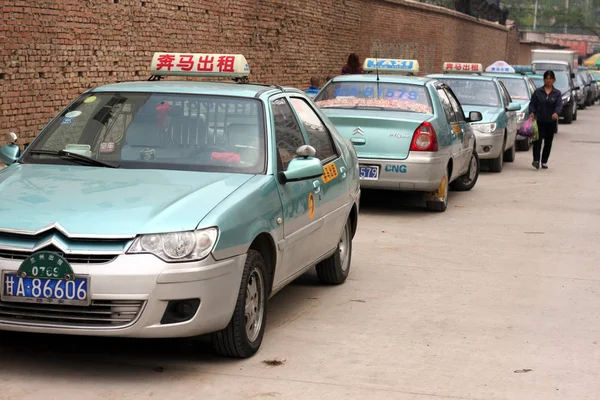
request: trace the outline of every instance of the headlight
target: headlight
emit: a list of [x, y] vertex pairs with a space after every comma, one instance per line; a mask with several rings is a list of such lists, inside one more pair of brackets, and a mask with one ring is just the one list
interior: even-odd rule
[[563, 96], [562, 97], [563, 102], [569, 102], [571, 100], [571, 96], [572, 95], [568, 94]]
[[519, 122], [524, 120], [525, 118], [525, 114], [526, 116], [525, 112], [518, 112], [517, 114], [517, 118]]
[[486, 123], [482, 124], [472, 124], [473, 129], [474, 129], [482, 133], [493, 133], [496, 129], [496, 123]]
[[156, 234], [142, 235], [137, 237], [127, 252], [129, 254], [152, 254], [167, 262], [194, 261], [200, 260], [205, 258], [210, 254], [214, 247], [218, 234], [217, 228], [207, 228], [202, 230]]

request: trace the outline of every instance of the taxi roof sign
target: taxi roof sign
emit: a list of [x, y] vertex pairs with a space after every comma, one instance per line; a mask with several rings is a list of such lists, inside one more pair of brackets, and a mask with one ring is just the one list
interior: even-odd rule
[[483, 72], [483, 68], [482, 64], [478, 63], [473, 63], [451, 62], [444, 62], [443, 67], [443, 72], [466, 73], [479, 73]]
[[502, 73], [515, 73], [515, 70], [511, 65], [504, 61], [497, 61], [487, 67], [485, 71], [487, 72]]
[[529, 73], [534, 73], [537, 71], [536, 70], [535, 66], [529, 65], [512, 65], [512, 67], [515, 71], [517, 73], [522, 73], [520, 74]]
[[151, 68], [152, 76], [190, 76], [221, 77], [242, 78], [247, 77], [250, 73], [250, 69], [246, 59], [242, 54], [216, 54], [155, 52], [152, 59]]
[[419, 64], [417, 60], [394, 59], [372, 58], [368, 58], [364, 60], [363, 69], [366, 72], [393, 73], [400, 74], [415, 74], [419, 72]]

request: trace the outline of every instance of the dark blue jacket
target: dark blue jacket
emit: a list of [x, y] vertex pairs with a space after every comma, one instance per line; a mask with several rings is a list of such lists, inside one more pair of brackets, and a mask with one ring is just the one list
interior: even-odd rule
[[560, 91], [554, 87], [548, 96], [543, 85], [542, 87], [537, 88], [532, 95], [529, 107], [529, 112], [534, 114], [537, 120], [541, 122], [552, 122], [552, 114], [556, 113], [557, 115], [561, 114], [563, 108], [562, 95]]

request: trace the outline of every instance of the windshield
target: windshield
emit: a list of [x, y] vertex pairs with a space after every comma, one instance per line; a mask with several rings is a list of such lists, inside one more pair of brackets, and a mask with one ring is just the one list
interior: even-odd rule
[[530, 76], [530, 77], [536, 86], [536, 87], [540, 87], [544, 85], [543, 77], [539, 76]]
[[599, 81], [600, 81], [600, 72], [591, 72], [592, 77], [593, 75], [594, 80]]
[[499, 78], [504, 84], [510, 95], [512, 99], [523, 100], [529, 100], [530, 98], [527, 88], [526, 82], [521, 78], [516, 79], [514, 78]]
[[562, 91], [569, 89], [569, 82], [568, 73], [565, 71], [555, 71], [556, 82], [555, 82], [554, 86]]
[[321, 108], [377, 109], [395, 111], [405, 111], [428, 114], [433, 114], [431, 103], [425, 87], [418, 85], [382, 82], [339, 82], [332, 82], [324, 87], [316, 97], [315, 102]]
[[500, 99], [497, 87], [495, 82], [482, 80], [466, 79], [440, 78], [440, 80], [446, 83], [452, 90], [458, 98], [462, 105], [484, 106], [493, 107], [500, 107]]
[[545, 71], [549, 70], [556, 71], [567, 71], [568, 67], [567, 64], [542, 62], [538, 63], [535, 62], [531, 64], [535, 67], [535, 70], [540, 71]]
[[72, 161], [47, 154], [63, 150], [118, 165], [123, 168], [164, 169], [219, 172], [260, 173], [264, 170], [265, 158], [265, 138], [262, 106], [260, 100], [231, 97], [176, 94], [136, 93], [112, 93], [102, 92], [83, 95], [64, 111], [45, 129], [27, 150], [22, 161], [27, 163], [66, 164], [72, 165]]

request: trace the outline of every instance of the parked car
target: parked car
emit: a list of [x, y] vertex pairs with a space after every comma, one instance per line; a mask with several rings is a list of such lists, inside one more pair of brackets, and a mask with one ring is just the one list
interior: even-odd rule
[[[0, 172], [2, 203], [0, 210], [0, 330], [60, 334], [156, 338], [196, 336], [209, 333], [217, 353], [233, 357], [249, 357], [259, 349], [265, 330], [268, 298], [315, 264], [318, 277], [328, 284], [342, 284], [350, 272], [353, 236], [356, 232], [360, 194], [357, 157], [352, 144], [342, 138], [326, 117], [301, 90], [245, 83], [250, 70], [243, 55], [155, 53], [152, 65], [152, 81], [124, 82], [97, 87], [83, 93], [53, 119], [21, 155], [15, 134], [0, 150], [0, 160], [10, 165]], [[237, 79], [239, 83], [160, 80], [165, 74]]]
[[576, 97], [577, 107], [583, 111], [587, 106], [588, 99], [590, 91], [590, 86], [586, 86], [585, 77], [581, 73], [576, 73], [576, 77], [573, 83], [579, 88], [576, 91]]
[[[568, 72], [564, 70], [554, 71], [556, 79], [554, 86], [562, 92], [563, 110], [559, 117], [564, 121], [562, 122], [569, 124], [576, 118], [577, 108], [577, 91], [580, 89], [569, 76]], [[532, 75], [528, 75], [534, 82], [539, 88], [544, 85], [543, 80], [543, 72]]]
[[[535, 83], [525, 74], [533, 71], [532, 67], [518, 66], [509, 66], [510, 70], [503, 72], [486, 72], [485, 75], [494, 76], [498, 78], [504, 85], [508, 91], [513, 102], [520, 104], [520, 109], [517, 113], [517, 126], [516, 149], [522, 151], [528, 151], [531, 144], [531, 138], [518, 135], [525, 121], [529, 118], [529, 105], [532, 95], [536, 88]], [[488, 71], [489, 67], [485, 69]]]
[[371, 74], [337, 76], [327, 83], [315, 99], [316, 103], [330, 119], [342, 135], [353, 143], [358, 155], [362, 188], [423, 192], [428, 210], [443, 212], [447, 209], [449, 187], [464, 191], [471, 190], [476, 184], [479, 173], [479, 160], [475, 146], [475, 136], [469, 123], [481, 120], [481, 114], [473, 109], [467, 117], [457, 98], [447, 85], [437, 80], [404, 75], [418, 73], [418, 60], [366, 59], [362, 68]]
[[586, 104], [588, 107], [594, 104], [598, 96], [599, 92], [597, 84], [595, 80], [588, 70], [584, 68], [580, 68], [576, 71], [576, 75], [581, 76], [585, 83], [585, 86], [589, 88]]
[[474, 110], [481, 110], [484, 120], [471, 123], [477, 139], [477, 151], [481, 159], [489, 161], [489, 169], [493, 172], [502, 172], [504, 161], [513, 162], [515, 158], [517, 127], [517, 114], [521, 109], [521, 105], [512, 101], [510, 96], [505, 86], [497, 77], [482, 75], [483, 69], [481, 64], [445, 62], [443, 68], [445, 73], [430, 75], [428, 77], [443, 81], [453, 90], [466, 112]]

